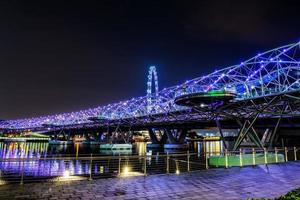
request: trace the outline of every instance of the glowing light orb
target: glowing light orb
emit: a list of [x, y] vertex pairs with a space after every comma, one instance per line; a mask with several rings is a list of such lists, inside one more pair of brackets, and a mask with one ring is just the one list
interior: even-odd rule
[[70, 177], [70, 173], [69, 170], [65, 170], [63, 175], [65, 179], [66, 178], [69, 178]]
[[125, 167], [124, 168], [123, 172], [124, 176], [128, 176], [130, 171], [129, 167], [127, 166]]

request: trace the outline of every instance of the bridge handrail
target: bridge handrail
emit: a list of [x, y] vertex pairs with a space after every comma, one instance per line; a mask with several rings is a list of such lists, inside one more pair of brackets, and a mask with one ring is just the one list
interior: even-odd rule
[[[246, 154], [254, 156], [255, 154], [259, 155], [259, 159], [265, 158], [265, 164], [268, 164], [268, 154], [281, 155], [276, 162], [282, 162], [282, 154], [284, 157], [284, 162], [298, 160], [300, 147], [296, 147], [290, 148], [284, 147], [276, 148], [278, 147], [272, 149], [246, 148], [236, 151], [229, 151], [225, 150], [224, 152], [217, 151], [201, 152], [189, 152], [171, 153], [151, 155], [128, 155], [104, 156], [91, 154], [71, 155], [48, 157], [29, 158], [25, 157], [17, 158], [0, 158], [0, 166], [5, 166], [7, 167], [0, 170], [0, 184], [15, 183], [23, 184], [27, 182], [43, 181], [48, 178], [51, 181], [64, 181], [88, 179], [90, 180], [98, 178], [109, 177], [117, 177], [147, 175], [151, 174], [164, 173], [168, 174], [173, 173], [178, 174], [182, 172], [187, 172], [207, 169], [211, 167], [209, 158], [219, 157], [224, 159], [228, 157], [228, 161], [233, 158], [237, 159]], [[44, 168], [39, 169], [40, 172], [51, 170], [54, 172], [49, 175], [42, 174], [38, 176], [33, 176], [37, 171], [30, 171], [39, 166], [46, 167], [56, 166], [52, 169]], [[71, 171], [70, 167], [78, 162], [82, 163], [82, 167], [85, 166], [88, 167], [83, 172]], [[59, 170], [55, 164], [63, 163], [67, 168], [62, 168], [66, 171], [59, 171]], [[230, 162], [221, 167], [229, 167], [231, 166]], [[253, 162], [253, 165], [262, 164]], [[243, 163], [241, 163], [241, 167], [243, 167]], [[93, 170], [97, 168], [97, 172]], [[16, 168], [10, 168], [14, 166]], [[13, 170], [18, 170], [17, 172]]]

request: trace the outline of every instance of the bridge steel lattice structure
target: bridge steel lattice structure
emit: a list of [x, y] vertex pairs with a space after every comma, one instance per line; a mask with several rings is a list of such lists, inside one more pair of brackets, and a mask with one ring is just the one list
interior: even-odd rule
[[[226, 120], [235, 120], [239, 127], [239, 135], [234, 148], [237, 148], [244, 138], [248, 135], [258, 146], [262, 145], [253, 126], [257, 119], [268, 118], [276, 121], [273, 133], [270, 137], [272, 141], [283, 118], [298, 117], [300, 109], [300, 42], [298, 42], [273, 49], [257, 55], [239, 64], [217, 70], [210, 74], [190, 80], [178, 85], [160, 90], [158, 88], [157, 72], [154, 66], [150, 67], [149, 72], [147, 86], [147, 95], [120, 102], [74, 112], [32, 118], [12, 120], [4, 120], [0, 122], [0, 130], [5, 131], [40, 130], [53, 130], [73, 128], [96, 127], [115, 127], [117, 129], [122, 126], [132, 127], [137, 126], [150, 126], [156, 124], [164, 124], [209, 121], [215, 121], [222, 132], [220, 122]], [[237, 96], [233, 100], [226, 104], [219, 105], [216, 109], [212, 109], [212, 105], [195, 105], [191, 107], [181, 106], [174, 103], [175, 98], [183, 95], [204, 92], [208, 92], [213, 90], [233, 91]], [[152, 92], [153, 84], [154, 79], [154, 92]]]

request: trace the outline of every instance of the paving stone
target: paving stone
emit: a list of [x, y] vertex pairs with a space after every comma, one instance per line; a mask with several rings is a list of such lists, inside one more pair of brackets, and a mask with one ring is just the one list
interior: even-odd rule
[[226, 199], [270, 198], [277, 197], [293, 189], [300, 187], [300, 162], [290, 162], [287, 164], [280, 164], [254, 167], [246, 167], [242, 168], [238, 167], [226, 169], [212, 169], [188, 173], [183, 173], [179, 175], [152, 175], [145, 177], [111, 178], [88, 181], [56, 182], [30, 183], [20, 186], [17, 184], [6, 185], [0, 186], [0, 199], [49, 199], [53, 200], [60, 199], [99, 199], [112, 200], [153, 199]]

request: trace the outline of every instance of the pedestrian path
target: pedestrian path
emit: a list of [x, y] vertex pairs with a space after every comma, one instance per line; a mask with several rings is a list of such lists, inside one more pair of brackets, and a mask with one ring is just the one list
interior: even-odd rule
[[103, 179], [88, 181], [57, 182], [31, 183], [25, 184], [21, 186], [17, 184], [0, 186], [0, 199], [96, 199], [189, 199], [220, 199], [224, 200], [229, 199], [266, 198], [273, 198], [282, 195], [295, 188], [300, 188], [300, 162], [288, 162], [288, 163], [268, 165], [268, 166], [263, 165], [254, 167], [237, 167], [226, 169], [212, 169], [182, 174], [142, 176], [137, 177], [115, 178]]

